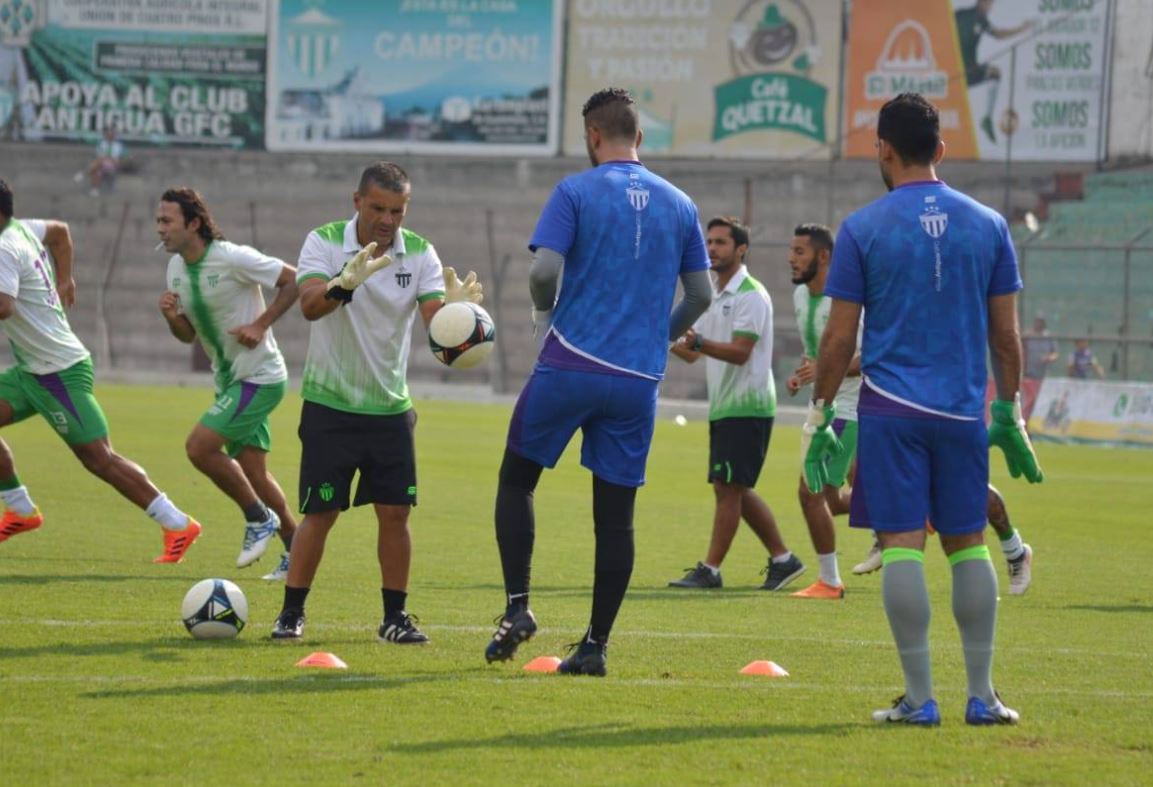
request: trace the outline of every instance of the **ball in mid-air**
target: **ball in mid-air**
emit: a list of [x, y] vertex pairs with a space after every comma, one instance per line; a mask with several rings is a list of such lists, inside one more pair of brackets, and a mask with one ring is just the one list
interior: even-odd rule
[[197, 639], [234, 639], [247, 623], [248, 605], [245, 595], [237, 585], [228, 580], [216, 578], [209, 578], [196, 583], [185, 595], [182, 606], [182, 619], [189, 632]]
[[495, 328], [491, 317], [481, 306], [467, 301], [461, 301], [447, 304], [437, 311], [429, 325], [429, 341], [432, 352], [439, 361], [452, 368], [471, 368], [483, 362], [491, 353], [495, 339]]

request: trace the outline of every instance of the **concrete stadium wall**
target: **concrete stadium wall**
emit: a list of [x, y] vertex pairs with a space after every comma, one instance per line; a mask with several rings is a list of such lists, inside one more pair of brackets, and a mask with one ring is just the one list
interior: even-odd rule
[[[166, 255], [154, 251], [153, 211], [160, 192], [171, 185], [190, 185], [202, 191], [227, 238], [255, 245], [293, 264], [307, 231], [325, 222], [352, 216], [351, 198], [366, 156], [132, 148], [128, 153], [136, 171], [121, 176], [111, 194], [95, 199], [71, 179], [92, 154], [88, 147], [44, 144], [0, 144], [0, 175], [16, 190], [17, 216], [57, 218], [70, 222], [76, 246], [78, 301], [69, 318], [103, 368], [177, 374], [190, 370], [193, 353], [169, 335], [157, 308]], [[405, 225], [431, 239], [446, 265], [476, 270], [486, 288], [485, 302], [498, 326], [498, 351], [485, 369], [456, 372], [441, 367], [424, 348], [423, 329], [418, 327], [410, 369], [413, 380], [488, 384], [499, 393], [517, 391], [536, 357], [530, 329], [526, 245], [539, 211], [557, 180], [588, 165], [578, 158], [475, 159], [396, 156], [413, 179], [413, 201]], [[884, 193], [874, 162], [750, 162], [703, 160], [658, 160], [651, 165], [697, 200], [703, 220], [720, 213], [747, 216], [754, 232], [749, 268], [767, 286], [775, 302], [777, 382], [790, 372], [801, 348], [793, 318], [785, 247], [797, 222], [823, 221], [834, 225], [851, 211]], [[1008, 189], [1004, 164], [945, 162], [940, 173], [949, 183], [1012, 215], [1034, 207], [1039, 193], [1052, 187], [1053, 165], [1013, 164]], [[299, 374], [307, 346], [307, 323], [293, 310], [274, 327], [294, 377]], [[690, 366], [672, 358], [663, 393], [671, 398], [704, 396], [704, 364]], [[97, 290], [106, 278], [109, 285], [104, 305], [107, 337], [99, 333]]]

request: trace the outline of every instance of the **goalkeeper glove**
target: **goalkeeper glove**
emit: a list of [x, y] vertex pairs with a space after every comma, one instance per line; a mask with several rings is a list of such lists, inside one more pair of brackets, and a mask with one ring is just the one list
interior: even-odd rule
[[393, 260], [387, 254], [383, 254], [379, 257], [371, 258], [377, 246], [376, 242], [372, 242], [361, 250], [350, 260], [346, 264], [340, 273], [328, 282], [326, 297], [331, 299], [338, 300], [345, 304], [351, 302], [353, 291], [365, 281], [369, 276], [391, 264]]
[[819, 494], [830, 481], [828, 463], [830, 459], [840, 455], [845, 450], [831, 426], [836, 414], [835, 404], [823, 406], [823, 399], [810, 403], [807, 417], [802, 429], [801, 454], [804, 479], [809, 490], [814, 494]]
[[475, 272], [470, 271], [463, 280], [458, 279], [455, 269], [451, 267], [444, 267], [445, 293], [445, 303], [450, 303], [462, 301], [467, 301], [478, 304], [483, 300], [483, 287], [477, 280]]
[[1029, 483], [1039, 483], [1043, 481], [1043, 474], [1025, 427], [1025, 422], [1021, 414], [1020, 393], [1012, 401], [994, 400], [990, 407], [992, 419], [988, 432], [989, 447], [998, 446], [1004, 453], [1010, 474], [1014, 479], [1024, 474]]

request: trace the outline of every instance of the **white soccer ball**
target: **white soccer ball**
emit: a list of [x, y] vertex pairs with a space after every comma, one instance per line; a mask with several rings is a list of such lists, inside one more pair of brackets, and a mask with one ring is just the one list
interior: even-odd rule
[[234, 639], [244, 627], [248, 617], [248, 603], [244, 594], [237, 585], [227, 579], [209, 578], [196, 583], [185, 595], [182, 605], [182, 618], [187, 629], [195, 639]]
[[441, 363], [454, 368], [471, 368], [481, 363], [491, 354], [495, 339], [495, 328], [491, 316], [480, 306], [466, 300], [445, 305], [435, 314], [429, 325], [429, 343], [433, 354]]

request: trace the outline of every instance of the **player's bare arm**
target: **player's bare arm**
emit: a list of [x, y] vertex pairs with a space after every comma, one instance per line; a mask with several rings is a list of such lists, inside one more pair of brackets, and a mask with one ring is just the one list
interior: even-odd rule
[[299, 299], [302, 313], [306, 320], [315, 321], [337, 310], [342, 306], [342, 302], [338, 300], [327, 298], [327, 282], [319, 278], [309, 278], [299, 283]]
[[55, 265], [57, 292], [62, 304], [67, 308], [75, 304], [75, 282], [73, 276], [73, 267], [74, 247], [68, 223], [56, 220], [46, 220], [45, 225], [44, 245], [50, 253]]
[[253, 348], [260, 344], [271, 325], [284, 314], [298, 298], [299, 291], [296, 281], [296, 269], [288, 264], [284, 265], [276, 283], [277, 295], [262, 314], [253, 323], [228, 330], [244, 347]]
[[182, 311], [179, 297], [175, 292], [165, 291], [161, 296], [159, 303], [159, 308], [167, 323], [170, 331], [174, 337], [184, 343], [192, 343], [196, 337], [195, 329]]
[[5, 320], [11, 317], [15, 311], [15, 298], [5, 293], [0, 293], [0, 320]]
[[857, 352], [857, 334], [860, 322], [861, 305], [849, 301], [833, 298], [829, 318], [822, 336], [818, 355], [821, 361], [817, 366], [813, 397], [814, 401], [822, 401], [827, 404], [832, 402]]
[[1015, 293], [990, 297], [988, 301], [988, 315], [989, 325], [988, 338], [992, 361], [992, 369], [997, 390], [997, 398], [1005, 401], [1012, 401], [1018, 393], [1022, 371], [1022, 350], [1017, 313], [1017, 297]]
[[741, 336], [735, 336], [728, 342], [705, 338], [691, 329], [685, 335], [686, 344], [698, 353], [721, 361], [739, 366], [743, 366], [749, 359], [757, 340], [751, 337]]

